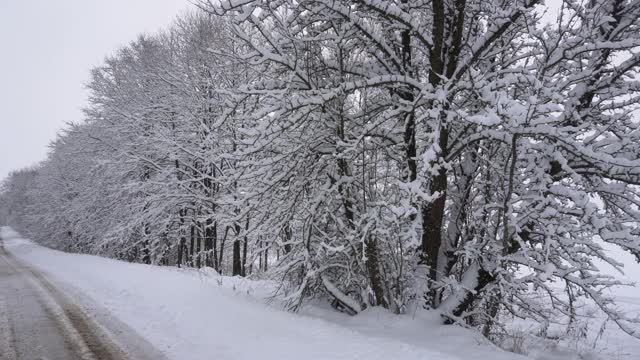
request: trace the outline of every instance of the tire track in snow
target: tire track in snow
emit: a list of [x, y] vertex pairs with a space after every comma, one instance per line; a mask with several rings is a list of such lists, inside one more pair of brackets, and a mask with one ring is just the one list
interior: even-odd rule
[[4, 296], [0, 293], [0, 360], [16, 360], [17, 358], [15, 351], [14, 337], [11, 325], [9, 319], [9, 310]]
[[[3, 267], [3, 271], [10, 271], [6, 276], [20, 276], [29, 283], [32, 289], [37, 295], [37, 300], [42, 306], [47, 318], [54, 322], [64, 338], [67, 345], [72, 349], [74, 358], [78, 358], [82, 360], [125, 360], [129, 358], [104, 330], [91, 321], [78, 305], [71, 301], [39, 273], [23, 265], [9, 254], [0, 243], [0, 256], [8, 266]], [[9, 310], [5, 296], [2, 296], [0, 306], [0, 347], [2, 351], [1, 360], [13, 360], [17, 358], [13, 327], [9, 318]]]

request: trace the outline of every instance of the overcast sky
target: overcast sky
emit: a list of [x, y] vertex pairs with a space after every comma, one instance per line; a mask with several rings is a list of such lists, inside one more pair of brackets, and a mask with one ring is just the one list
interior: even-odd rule
[[90, 68], [100, 64], [105, 57], [135, 38], [137, 34], [153, 32], [170, 24], [173, 18], [191, 6], [187, 0], [0, 0], [0, 180], [12, 170], [37, 163], [46, 157], [48, 143], [55, 138], [56, 133], [69, 121], [78, 121], [82, 119], [81, 109], [86, 103], [87, 92], [84, 86], [88, 79]]

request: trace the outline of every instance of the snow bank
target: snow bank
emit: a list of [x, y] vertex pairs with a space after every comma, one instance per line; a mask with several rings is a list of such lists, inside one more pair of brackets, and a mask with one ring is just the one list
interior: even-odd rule
[[88, 255], [69, 254], [45, 248], [23, 239], [5, 227], [2, 231], [6, 249], [19, 259], [46, 273], [54, 281], [78, 289], [151, 342], [171, 359], [189, 360], [210, 359], [279, 359], [332, 359], [385, 359], [491, 360], [523, 359], [518, 355], [502, 351], [484, 341], [478, 334], [456, 327], [439, 325], [425, 314], [418, 316], [397, 316], [378, 309], [371, 309], [354, 318], [315, 306], [309, 306], [300, 314], [285, 312], [275, 304], [267, 305], [264, 297], [269, 294], [270, 283], [220, 276], [211, 271], [183, 270], [171, 267], [159, 267], [129, 263]]

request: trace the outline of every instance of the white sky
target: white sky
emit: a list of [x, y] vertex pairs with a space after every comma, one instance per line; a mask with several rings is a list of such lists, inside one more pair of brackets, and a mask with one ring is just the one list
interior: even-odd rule
[[170, 24], [174, 17], [192, 5], [186, 0], [0, 0], [0, 180], [12, 170], [37, 163], [46, 157], [47, 146], [67, 121], [82, 121], [81, 109], [86, 103], [87, 92], [83, 86], [88, 80], [90, 68], [100, 64], [106, 55], [111, 54], [143, 32], [153, 32]]

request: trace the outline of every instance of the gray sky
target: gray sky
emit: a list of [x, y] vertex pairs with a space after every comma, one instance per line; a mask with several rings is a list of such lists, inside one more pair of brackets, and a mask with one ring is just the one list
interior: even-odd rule
[[69, 121], [78, 121], [82, 119], [81, 109], [86, 103], [87, 92], [84, 87], [89, 77], [89, 68], [100, 64], [105, 57], [135, 38], [138, 33], [153, 32], [170, 24], [173, 18], [191, 5], [185, 0], [0, 0], [0, 180], [12, 170], [37, 163], [46, 157], [48, 143], [55, 138], [55, 134]]

